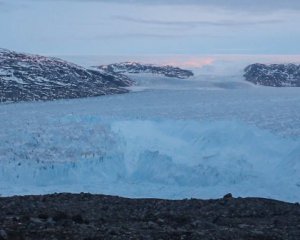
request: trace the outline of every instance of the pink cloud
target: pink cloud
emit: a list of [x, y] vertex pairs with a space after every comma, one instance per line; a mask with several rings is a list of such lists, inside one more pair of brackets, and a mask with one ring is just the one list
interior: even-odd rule
[[197, 58], [193, 57], [194, 58], [186, 57], [175, 57], [177, 58], [168, 59], [163, 62], [164, 65], [169, 65], [181, 67], [190, 68], [200, 68], [207, 65], [211, 65], [213, 64], [215, 60], [211, 57], [201, 57]]

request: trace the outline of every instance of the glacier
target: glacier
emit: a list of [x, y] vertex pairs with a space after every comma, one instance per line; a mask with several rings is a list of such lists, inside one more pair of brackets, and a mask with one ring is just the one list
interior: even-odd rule
[[249, 196], [273, 198], [291, 202], [300, 200], [300, 90], [290, 88], [278, 89], [255, 86], [230, 77], [226, 80], [211, 79], [207, 82], [198, 76], [190, 80], [169, 79], [158, 77], [152, 81], [150, 76], [136, 76], [137, 83], [128, 94], [82, 99], [0, 105], [0, 194], [4, 196], [64, 192], [90, 192], [131, 197], [179, 199], [186, 198], [218, 198], [229, 192], [236, 196]]

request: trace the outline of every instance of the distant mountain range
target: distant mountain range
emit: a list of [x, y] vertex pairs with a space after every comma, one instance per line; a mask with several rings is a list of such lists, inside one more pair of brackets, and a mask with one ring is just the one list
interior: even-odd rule
[[185, 70], [177, 67], [169, 66], [158, 66], [150, 64], [142, 64], [135, 62], [125, 62], [121, 63], [118, 63], [98, 66], [97, 68], [105, 72], [111, 73], [114, 74], [131, 74], [148, 73], [161, 75], [172, 78], [178, 78], [183, 79], [191, 77], [194, 75], [192, 71], [188, 70]]
[[271, 64], [269, 65], [256, 63], [248, 66], [245, 68], [245, 72], [244, 76], [246, 80], [255, 84], [259, 85], [277, 87], [300, 87], [300, 65], [292, 64]]
[[8, 102], [31, 101], [44, 100], [65, 99], [87, 97], [97, 96], [110, 94], [125, 93], [129, 91], [123, 87], [131, 86], [134, 83], [127, 77], [119, 74], [115, 74], [108, 72], [103, 72], [84, 68], [80, 66], [55, 58], [19, 53], [3, 49], [0, 49], [0, 102]]
[[[148, 64], [142, 64], [135, 62], [127, 62], [103, 65], [87, 68], [56, 58], [20, 53], [0, 48], [0, 102], [38, 101], [44, 100], [67, 99], [98, 96], [112, 94], [126, 93], [130, 91], [126, 87], [134, 85], [134, 81], [129, 78], [133, 74], [154, 74], [172, 78], [185, 79], [193, 76], [193, 72], [176, 67], [170, 66], [160, 66]], [[300, 65], [292, 64], [272, 64], [268, 65], [255, 63], [246, 67], [244, 75], [246, 81], [259, 85], [277, 87], [300, 87]]]

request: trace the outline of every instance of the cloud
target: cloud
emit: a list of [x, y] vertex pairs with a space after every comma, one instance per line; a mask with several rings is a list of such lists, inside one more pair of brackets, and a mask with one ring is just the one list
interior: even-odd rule
[[9, 6], [6, 2], [0, 1], [0, 11], [5, 11], [9, 10]]
[[22, 2], [14, 2], [13, 0], [11, 1], [4, 0], [2, 1], [0, 0], [0, 12], [12, 12], [17, 11], [21, 9], [25, 9], [28, 8], [28, 5], [26, 5], [26, 1]]
[[123, 16], [117, 16], [116, 19], [129, 22], [143, 24], [159, 25], [168, 26], [177, 26], [188, 27], [209, 26], [216, 26], [214, 27], [222, 26], [220, 27], [227, 26], [244, 26], [251, 25], [270, 24], [276, 24], [284, 21], [279, 19], [261, 20], [229, 20], [203, 21], [205, 20], [189, 21], [167, 21], [151, 19], [152, 20], [146, 19], [135, 18]]
[[[55, 0], [0, 0], [0, 47], [30, 52], [43, 53], [80, 54], [181, 54], [230, 53], [257, 53], [269, 54], [274, 53], [295, 54], [300, 52], [298, 41], [300, 34], [298, 26], [300, 19], [299, 5], [300, 1], [284, 0], [208, 0], [151, 0]], [[196, 64], [193, 59], [187, 64]], [[288, 11], [285, 7], [290, 7]]]
[[[100, 39], [128, 39], [132, 38], [137, 39], [141, 38], [148, 39], [150, 38], [155, 39], [164, 39], [169, 40], [173, 38], [188, 38], [191, 36], [184, 34], [179, 34], [181, 33], [176, 34], [168, 33], [136, 33], [132, 32], [134, 33], [122, 34], [117, 33], [113, 34], [99, 34], [95, 36], [91, 37], [83, 37], [80, 39], [87, 39], [87, 38], [91, 40]], [[220, 36], [216, 34], [215, 34], [196, 33], [198, 34], [193, 34], [192, 36], [200, 38], [219, 38]]]
[[[223, 8], [235, 9], [239, 9], [245, 11], [253, 11], [251, 10], [260, 11], [280, 10], [287, 9], [296, 10], [300, 10], [300, 0], [208, 0], [149, 0], [110, 0], [109, 3], [130, 4], [140, 4], [163, 5], [190, 5], [215, 6]], [[85, 2], [109, 2], [106, 0], [57, 0], [56, 1]], [[34, 0], [37, 1], [55, 1], [55, 0]]]
[[176, 57], [171, 58], [168, 60], [163, 62], [164, 65], [169, 65], [182, 67], [189, 68], [200, 68], [208, 65], [212, 65], [214, 63], [215, 59], [212, 57], [203, 57], [199, 58], [195, 57], [186, 57], [184, 58], [176, 56]]

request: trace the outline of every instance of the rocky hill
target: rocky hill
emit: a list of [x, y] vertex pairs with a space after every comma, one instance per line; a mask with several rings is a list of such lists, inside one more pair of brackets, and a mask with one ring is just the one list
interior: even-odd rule
[[244, 76], [246, 80], [255, 84], [259, 85], [277, 87], [300, 87], [300, 65], [292, 64], [273, 64], [269, 65], [261, 64], [256, 63], [248, 66], [245, 68], [245, 72]]
[[55, 58], [51, 58], [42, 56], [19, 53], [3, 49], [0, 49], [0, 102], [8, 102], [31, 101], [45, 100], [64, 99], [87, 97], [97, 96], [111, 94], [124, 93], [129, 92], [124, 87], [130, 86], [133, 82], [126, 77], [119, 74], [114, 74], [111, 72], [102, 72], [95, 70], [87, 69], [77, 65]]
[[118, 63], [107, 65], [102, 65], [97, 67], [97, 68], [109, 73], [129, 74], [148, 73], [162, 75], [167, 77], [176, 78], [182, 78], [180, 79], [188, 78], [193, 76], [193, 72], [189, 70], [185, 70], [177, 67], [169, 66], [159, 66], [148, 64], [142, 64], [134, 62], [124, 62], [122, 63]]
[[229, 194], [218, 200], [200, 200], [194, 199], [177, 201], [154, 199], [129, 199], [109, 196], [85, 194], [81, 194], [59, 194], [40, 196], [32, 196], [0, 198], [0, 240], [21, 240], [62, 239], [90, 240], [103, 239], [129, 239], [196, 240], [213, 240], [217, 239], [228, 240], [236, 239], [243, 240], [300, 240], [300, 205], [259, 198], [234, 198]]

